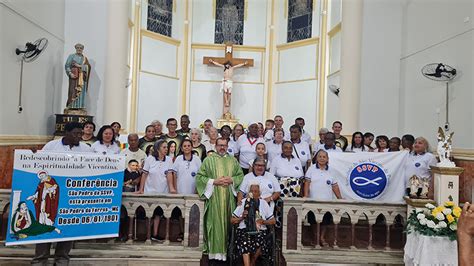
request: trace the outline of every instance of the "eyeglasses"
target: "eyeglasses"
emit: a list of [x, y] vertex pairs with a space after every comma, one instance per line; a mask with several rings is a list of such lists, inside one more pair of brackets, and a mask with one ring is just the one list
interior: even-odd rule
[[263, 164], [256, 164], [253, 166], [258, 167], [265, 167], [265, 165]]

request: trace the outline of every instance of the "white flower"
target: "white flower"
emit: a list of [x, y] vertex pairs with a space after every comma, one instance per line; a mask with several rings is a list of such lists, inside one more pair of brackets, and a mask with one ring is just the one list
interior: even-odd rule
[[428, 220], [425, 218], [421, 219], [419, 221], [421, 225], [426, 225]]
[[424, 206], [429, 209], [434, 209], [435, 207], [433, 204], [429, 203], [428, 203]]
[[425, 217], [425, 215], [421, 213], [420, 213], [417, 215], [417, 219], [420, 220], [424, 219]]
[[444, 215], [448, 215], [452, 213], [452, 210], [450, 208], [446, 208], [442, 211]]
[[444, 217], [443, 212], [442, 214], [441, 212], [437, 214], [436, 217], [437, 220], [441, 221], [445, 219], [445, 215]]
[[443, 221], [442, 221], [438, 223], [438, 227], [441, 228], [446, 228], [447, 227], [447, 223]]
[[427, 221], [427, 225], [429, 228], [433, 228], [433, 230], [436, 226], [435, 222], [432, 221], [432, 220], [428, 220], [430, 221]]
[[449, 228], [453, 231], [456, 231], [457, 229], [457, 224], [452, 224], [450, 226], [449, 224]]

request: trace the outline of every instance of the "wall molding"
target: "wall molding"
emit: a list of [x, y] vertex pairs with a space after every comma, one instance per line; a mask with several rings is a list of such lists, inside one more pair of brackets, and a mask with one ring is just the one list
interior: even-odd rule
[[[212, 44], [196, 43], [192, 43], [191, 45], [191, 49], [194, 50], [220, 50], [224, 51], [225, 45], [223, 44]], [[233, 49], [236, 51], [240, 51], [259, 52], [265, 52], [266, 48], [264, 46], [260, 46], [240, 45], [233, 45]]]
[[315, 37], [307, 39], [292, 42], [288, 43], [281, 44], [276, 46], [277, 51], [285, 50], [299, 47], [304, 46], [312, 45], [320, 43], [319, 42], [319, 37]]
[[339, 23], [335, 25], [332, 29], [329, 30], [327, 34], [328, 34], [329, 37], [332, 37], [341, 31], [342, 25], [342, 24], [340, 21]]
[[341, 70], [339, 69], [337, 70], [336, 70], [327, 75], [327, 79], [328, 78], [339, 74]]
[[55, 137], [51, 135], [0, 135], [0, 146], [22, 145], [32, 145], [45, 144], [50, 141]]
[[177, 77], [176, 77], [163, 74], [158, 73], [145, 70], [141, 69], [140, 72], [141, 73], [157, 76], [171, 79], [178, 80], [181, 78]]
[[153, 39], [162, 41], [176, 46], [180, 46], [181, 41], [170, 37], [153, 32], [148, 30], [142, 29], [141, 30], [141, 35]]
[[474, 161], [474, 149], [466, 149], [457, 148], [453, 149], [452, 153], [451, 153], [454, 158], [454, 159], [463, 160]]
[[318, 78], [316, 77], [311, 77], [313, 78], [300, 79], [296, 80], [280, 81], [275, 82], [275, 84], [280, 84], [295, 83], [309, 81], [318, 80]]

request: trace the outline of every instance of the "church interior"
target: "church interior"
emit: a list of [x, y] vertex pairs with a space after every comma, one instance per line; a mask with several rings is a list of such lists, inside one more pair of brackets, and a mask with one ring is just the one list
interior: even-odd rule
[[[81, 43], [90, 66], [87, 88], [79, 114], [92, 119], [97, 126], [119, 121], [122, 135], [137, 133], [142, 137], [151, 121], [189, 115], [191, 128], [201, 128], [207, 118], [218, 126], [230, 121], [248, 126], [254, 121], [264, 122], [281, 114], [287, 129], [298, 116], [305, 119], [305, 131], [317, 142], [320, 128], [331, 128], [335, 120], [343, 123], [342, 135], [350, 139], [354, 131], [371, 132], [375, 135], [401, 136], [405, 134], [425, 137], [435, 153], [438, 127], [444, 128], [449, 120], [449, 132], [454, 131], [451, 158], [463, 171], [459, 178], [459, 203], [474, 201], [474, 25], [474, 0], [135, 0], [0, 0], [0, 238], [5, 240], [15, 149], [40, 150], [58, 131], [58, 116], [65, 115], [69, 81], [64, 66], [69, 55], [74, 54], [76, 44]], [[407, 239], [403, 228], [407, 219], [407, 204], [337, 203], [290, 200], [285, 206], [280, 253], [288, 265], [311, 263], [357, 263], [363, 265], [403, 264], [403, 247]], [[94, 263], [109, 265], [135, 261], [157, 265], [197, 265], [201, 259], [203, 202], [196, 196], [150, 197], [128, 194], [123, 197], [123, 209], [131, 221], [125, 231], [132, 238], [122, 243], [110, 239], [77, 242], [72, 253], [75, 266], [93, 258]], [[311, 227], [303, 218], [310, 212], [323, 216], [328, 212], [334, 217], [335, 225], [328, 230], [330, 247], [315, 246], [308, 237]], [[177, 242], [179, 223], [165, 218], [159, 233], [166, 239], [162, 244], [150, 243], [151, 214], [159, 206], [168, 218], [176, 207], [180, 209], [184, 219], [184, 240]], [[0, 266], [26, 262], [34, 253], [32, 248], [7, 248], [0, 240]], [[222, 69], [210, 61], [244, 65], [233, 70], [233, 77], [225, 77]], [[27, 43], [41, 44], [41, 50], [30, 60], [27, 53], [17, 55], [14, 51], [27, 49]], [[232, 88], [231, 101], [227, 108], [223, 95], [224, 82], [229, 78]], [[448, 79], [434, 78], [440, 65], [453, 76]], [[138, 219], [137, 210], [143, 211], [146, 217]]]

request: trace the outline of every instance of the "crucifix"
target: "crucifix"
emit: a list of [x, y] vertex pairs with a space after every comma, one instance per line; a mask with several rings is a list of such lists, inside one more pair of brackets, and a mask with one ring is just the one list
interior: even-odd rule
[[223, 118], [227, 119], [231, 119], [232, 115], [230, 112], [231, 102], [231, 98], [233, 83], [233, 70], [244, 66], [249, 67], [253, 67], [254, 63], [253, 59], [239, 58], [233, 58], [233, 45], [230, 43], [225, 43], [225, 57], [207, 57], [207, 56], [203, 58], [203, 64], [211, 66], [218, 66], [224, 69], [224, 73], [224, 77], [223, 77], [220, 91], [223, 92]]

